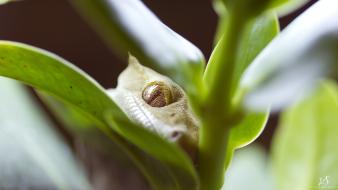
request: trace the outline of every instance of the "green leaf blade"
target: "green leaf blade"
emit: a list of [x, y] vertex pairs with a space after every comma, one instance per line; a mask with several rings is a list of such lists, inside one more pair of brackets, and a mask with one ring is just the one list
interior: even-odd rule
[[252, 112], [253, 113], [248, 113], [242, 118], [241, 122], [238, 123], [230, 129], [229, 134], [229, 138], [227, 146], [227, 155], [225, 159], [225, 169], [227, 169], [232, 159], [232, 157], [237, 149], [240, 149], [248, 145], [256, 140], [263, 131], [265, 127], [269, 117], [269, 111], [258, 113]]
[[82, 71], [75, 67], [65, 60], [53, 54], [37, 48], [19, 43], [4, 41], [0, 41], [0, 75], [12, 78], [18, 80], [49, 93], [68, 102], [73, 104], [75, 106], [87, 111], [90, 114], [98, 118], [102, 118], [103, 111], [114, 106], [108, 95], [105, 94], [104, 89], [91, 78]]
[[[94, 121], [93, 127], [99, 128], [124, 150], [141, 167], [146, 167], [145, 171], [149, 168], [141, 164], [146, 164], [139, 160], [139, 152], [133, 152], [128, 144], [122, 137], [133, 143], [142, 150], [160, 161], [163, 166], [171, 168], [178, 168], [170, 171], [180, 171], [175, 174], [171, 174], [172, 179], [177, 180], [179, 175], [183, 175], [187, 181], [180, 181], [178, 185], [183, 185], [188, 184], [192, 187], [198, 187], [198, 182], [196, 173], [191, 162], [185, 153], [177, 146], [166, 141], [157, 135], [131, 122], [127, 117], [115, 103], [107, 94], [101, 86], [83, 72], [78, 69], [66, 61], [54, 55], [43, 50], [19, 43], [0, 41], [0, 75], [16, 79], [34, 87], [81, 111], [90, 121]], [[112, 113], [108, 117], [114, 121], [107, 120], [106, 113]], [[113, 123], [113, 126], [108, 125]]]
[[266, 113], [250, 113], [246, 115], [240, 123], [235, 126], [233, 126], [230, 130], [229, 144], [236, 149], [239, 148], [243, 147], [251, 143], [252, 142], [261, 134], [265, 127], [268, 120], [269, 115], [269, 111], [264, 112]]
[[[285, 111], [282, 116], [282, 120], [273, 145], [273, 163], [277, 188], [281, 190], [292, 188], [296, 188], [300, 190], [314, 189], [315, 188], [321, 189], [330, 188], [334, 189], [338, 188], [338, 157], [334, 147], [338, 147], [338, 142], [337, 138], [338, 132], [338, 121], [337, 117], [338, 113], [338, 87], [333, 81], [324, 83], [317, 89], [316, 93], [312, 96]], [[320, 181], [328, 178], [326, 182], [320, 185]]]

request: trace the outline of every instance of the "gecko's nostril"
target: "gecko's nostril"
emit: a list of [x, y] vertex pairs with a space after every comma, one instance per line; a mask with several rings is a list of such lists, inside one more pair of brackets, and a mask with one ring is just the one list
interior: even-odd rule
[[142, 95], [143, 100], [148, 104], [153, 107], [163, 107], [168, 105], [172, 103], [172, 98], [173, 100], [171, 89], [169, 86], [162, 82], [150, 82], [144, 89]]
[[177, 139], [181, 134], [182, 133], [178, 131], [174, 131], [171, 135], [172, 140], [173, 139]]

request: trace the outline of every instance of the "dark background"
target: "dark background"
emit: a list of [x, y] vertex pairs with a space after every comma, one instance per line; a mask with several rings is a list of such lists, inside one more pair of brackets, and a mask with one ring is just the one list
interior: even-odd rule
[[[74, 10], [66, 0], [24, 0], [22, 1], [0, 6], [0, 40], [6, 40], [17, 41], [33, 45], [55, 53], [68, 60], [82, 69], [98, 81], [106, 88], [115, 87], [118, 74], [123, 70], [126, 65], [126, 61], [118, 58], [110, 51], [96, 34]], [[207, 60], [212, 49], [213, 36], [215, 32], [217, 21], [217, 17], [212, 8], [210, 0], [145, 0], [144, 3], [150, 7], [159, 17], [163, 22], [187, 39], [191, 41], [202, 50]], [[258, 141], [268, 148], [278, 119], [276, 115], [269, 120], [268, 126]], [[287, 17], [281, 18], [281, 28], [283, 28], [308, 6], [314, 2], [313, 0], [306, 6]]]

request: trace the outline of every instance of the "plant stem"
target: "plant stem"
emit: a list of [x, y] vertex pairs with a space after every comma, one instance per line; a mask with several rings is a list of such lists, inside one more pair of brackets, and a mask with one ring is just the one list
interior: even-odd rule
[[225, 161], [226, 149], [228, 138], [228, 133], [225, 127], [217, 128], [213, 126], [209, 126], [208, 124], [204, 124], [201, 129], [200, 133], [201, 137], [201, 140], [199, 149], [200, 153], [199, 159], [200, 163], [199, 167], [201, 186], [200, 190], [219, 190], [223, 183], [223, 178], [225, 167]]
[[219, 190], [223, 185], [225, 169], [225, 165], [230, 159], [227, 153], [227, 148], [229, 136], [229, 130], [232, 124], [231, 115], [231, 102], [233, 94], [233, 78], [235, 67], [236, 57], [240, 42], [240, 38], [245, 26], [247, 20], [241, 16], [239, 11], [233, 11], [228, 17], [225, 33], [214, 53], [209, 63], [215, 64], [212, 73], [213, 75], [210, 82], [204, 105], [204, 116], [202, 119], [202, 127], [200, 130], [199, 153], [199, 171], [201, 186], [200, 190]]
[[240, 43], [240, 39], [246, 23], [247, 19], [243, 18], [239, 12], [235, 11], [227, 16], [227, 19], [223, 19], [226, 23], [225, 31], [223, 36], [221, 40], [218, 44], [213, 53], [210, 60], [209, 59], [209, 64], [213, 64], [213, 71], [209, 72], [213, 75], [209, 81], [204, 81], [210, 83], [206, 85], [208, 90], [205, 101], [206, 106], [211, 108], [212, 111], [216, 109], [218, 114], [224, 116], [226, 110], [230, 107], [233, 90], [232, 83], [233, 85], [233, 78], [235, 70], [236, 57]]

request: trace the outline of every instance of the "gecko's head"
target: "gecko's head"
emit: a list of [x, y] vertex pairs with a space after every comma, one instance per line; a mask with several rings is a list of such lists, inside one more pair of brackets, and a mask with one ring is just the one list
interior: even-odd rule
[[120, 75], [118, 79], [118, 84], [117, 88], [109, 91], [110, 95], [114, 100], [128, 116], [132, 120], [137, 123], [170, 141], [176, 142], [188, 150], [191, 145], [197, 145], [198, 133], [198, 123], [192, 113], [188, 103], [186, 95], [181, 87], [180, 87], [169, 78], [139, 64], [136, 58], [130, 56], [128, 66]]

